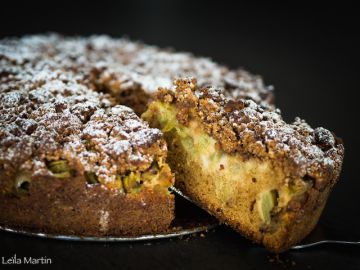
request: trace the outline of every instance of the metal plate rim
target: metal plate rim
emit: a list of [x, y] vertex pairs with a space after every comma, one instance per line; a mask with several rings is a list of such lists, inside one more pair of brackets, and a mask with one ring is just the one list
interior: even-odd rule
[[215, 228], [218, 224], [211, 224], [211, 225], [195, 227], [195, 228], [179, 230], [180, 231], [158, 234], [150, 234], [138, 236], [130, 237], [132, 236], [103, 236], [99, 237], [93, 236], [82, 236], [70, 235], [45, 233], [33, 232], [21, 229], [15, 229], [0, 225], [0, 230], [11, 233], [29, 236], [42, 238], [62, 240], [76, 241], [85, 242], [128, 242], [141, 241], [162, 239], [178, 237], [206, 231]]

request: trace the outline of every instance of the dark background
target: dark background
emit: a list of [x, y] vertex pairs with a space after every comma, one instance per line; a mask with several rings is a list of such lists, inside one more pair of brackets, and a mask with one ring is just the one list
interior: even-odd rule
[[[340, 179], [331, 196], [321, 222], [350, 235], [355, 233], [360, 226], [360, 180], [356, 170], [360, 167], [358, 113], [360, 105], [357, 99], [359, 88], [359, 38], [358, 15], [355, 7], [344, 2], [319, 6], [293, 1], [292, 6], [229, 1], [108, 1], [79, 2], [75, 0], [71, 2], [61, 1], [36, 2], [32, 1], [14, 1], [1, 4], [0, 27], [0, 37], [12, 36], [53, 31], [69, 35], [107, 34], [116, 37], [126, 36], [162, 47], [171, 47], [181, 51], [191, 51], [197, 55], [206, 56], [234, 68], [241, 66], [254, 73], [262, 75], [266, 84], [275, 86], [276, 102], [286, 120], [292, 121], [296, 115], [304, 118], [313, 126], [323, 126], [333, 131], [344, 140], [346, 151], [343, 169]], [[104, 266], [122, 268], [177, 268], [186, 267], [215, 269], [224, 268], [277, 268], [281, 265], [286, 268], [313, 269], [324, 267], [336, 269], [343, 265], [347, 269], [360, 269], [360, 247], [326, 246], [298, 252], [292, 251], [283, 255], [283, 263], [269, 262], [269, 254], [260, 247], [254, 246], [227, 228], [222, 228], [204, 238], [196, 238], [185, 241], [162, 241], [144, 244], [83, 244], [25, 238], [2, 233], [0, 255], [17, 253], [27, 255], [27, 251], [53, 258], [55, 267], [71, 266]]]

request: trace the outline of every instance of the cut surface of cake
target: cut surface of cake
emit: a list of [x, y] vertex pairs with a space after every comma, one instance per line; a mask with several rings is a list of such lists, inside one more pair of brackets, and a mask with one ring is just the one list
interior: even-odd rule
[[288, 124], [283, 121], [279, 110], [260, 105], [250, 100], [227, 98], [223, 89], [214, 87], [198, 87], [195, 79], [178, 79], [174, 89], [160, 89], [156, 97], [142, 117], [153, 127], [161, 128], [168, 143], [168, 161], [176, 178], [176, 186], [187, 196], [220, 220], [254, 241], [262, 244], [272, 251], [281, 252], [303, 239], [315, 226], [325, 205], [328, 196], [340, 173], [344, 151], [341, 140], [324, 128], [313, 129], [298, 117], [293, 124]]

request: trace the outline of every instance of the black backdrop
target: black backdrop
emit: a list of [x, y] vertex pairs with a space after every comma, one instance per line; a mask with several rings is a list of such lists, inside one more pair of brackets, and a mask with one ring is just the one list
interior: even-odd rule
[[[292, 121], [296, 115], [304, 118], [313, 126], [323, 126], [333, 131], [345, 141], [346, 155], [340, 180], [333, 192], [323, 216], [322, 220], [346, 231], [353, 231], [360, 227], [360, 182], [357, 173], [359, 159], [358, 108], [357, 93], [359, 89], [359, 37], [358, 18], [355, 7], [341, 3], [330, 5], [316, 6], [299, 2], [291, 6], [270, 4], [240, 3], [233, 1], [126, 1], [97, 1], [80, 3], [74, 0], [73, 3], [62, 1], [48, 1], [43, 3], [31, 1], [15, 1], [1, 4], [0, 27], [0, 37], [11, 36], [52, 31], [70, 35], [108, 34], [117, 37], [125, 36], [163, 47], [171, 47], [183, 51], [190, 51], [198, 55], [207, 56], [219, 62], [235, 68], [241, 66], [254, 73], [262, 75], [266, 83], [275, 86], [276, 102], [286, 120]], [[355, 254], [360, 255], [358, 248]]]

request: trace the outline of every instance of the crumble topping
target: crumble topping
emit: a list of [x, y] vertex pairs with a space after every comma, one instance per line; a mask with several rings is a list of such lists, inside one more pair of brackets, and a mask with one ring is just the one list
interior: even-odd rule
[[289, 124], [283, 120], [279, 109], [267, 108], [258, 104], [251, 100], [229, 98], [224, 95], [224, 89], [216, 87], [198, 87], [195, 78], [175, 80], [174, 90], [160, 89], [156, 97], [164, 102], [175, 104], [178, 111], [177, 118], [181, 124], [187, 125], [193, 119], [199, 119], [207, 133], [217, 140], [222, 150], [227, 153], [241, 153], [245, 158], [256, 157], [260, 159], [269, 159], [282, 166], [290, 177], [299, 177], [314, 181], [315, 188], [322, 189], [328, 184], [333, 185], [340, 173], [344, 151], [342, 141], [329, 131], [321, 127], [313, 129], [302, 119], [296, 118], [294, 122]]
[[[0, 92], [0, 164], [8, 169], [24, 168], [33, 170], [38, 174], [50, 173], [46, 169], [46, 161], [64, 159], [74, 163], [82, 171], [89, 171], [94, 172], [100, 182], [114, 181], [116, 174], [123, 174], [128, 171], [148, 169], [152, 162], [166, 153], [166, 147], [159, 130], [149, 128], [130, 108], [115, 104], [107, 94], [98, 93], [72, 79], [70, 74], [61, 73], [67, 77], [66, 81], [58, 77], [49, 77], [45, 78], [30, 68], [23, 67], [19, 73], [15, 75], [14, 87]], [[33, 80], [27, 80], [31, 73], [38, 76], [32, 76]], [[22, 77], [20, 73], [26, 73], [28, 76]]]
[[[110, 90], [119, 93], [131, 89], [139, 92], [139, 87], [147, 94], [154, 93], [158, 87], [171, 87], [174, 78], [180, 76], [194, 76], [198, 78], [198, 84], [202, 86], [211, 85], [226, 88], [228, 95], [248, 99], [252, 99], [258, 103], [268, 104], [272, 102], [272, 87], [265, 87], [261, 78], [253, 75], [242, 69], [231, 70], [206, 58], [196, 57], [189, 53], [181, 53], [170, 50], [162, 50], [154, 46], [150, 46], [137, 42], [132, 42], [126, 39], [115, 39], [105, 36], [92, 36], [87, 38], [77, 37], [69, 38], [54, 34], [45, 35], [26, 36], [20, 39], [15, 38], [2, 40], [0, 47], [0, 61], [5, 63], [1, 70], [9, 72], [23, 66], [27, 66], [37, 71], [36, 78], [29, 77], [29, 80], [33, 79], [46, 81], [52, 77], [54, 72], [58, 73], [64, 70], [72, 72], [72, 76], [94, 87], [98, 82], [102, 82], [102, 87]], [[8, 63], [16, 63], [16, 67], [5, 67]]]

